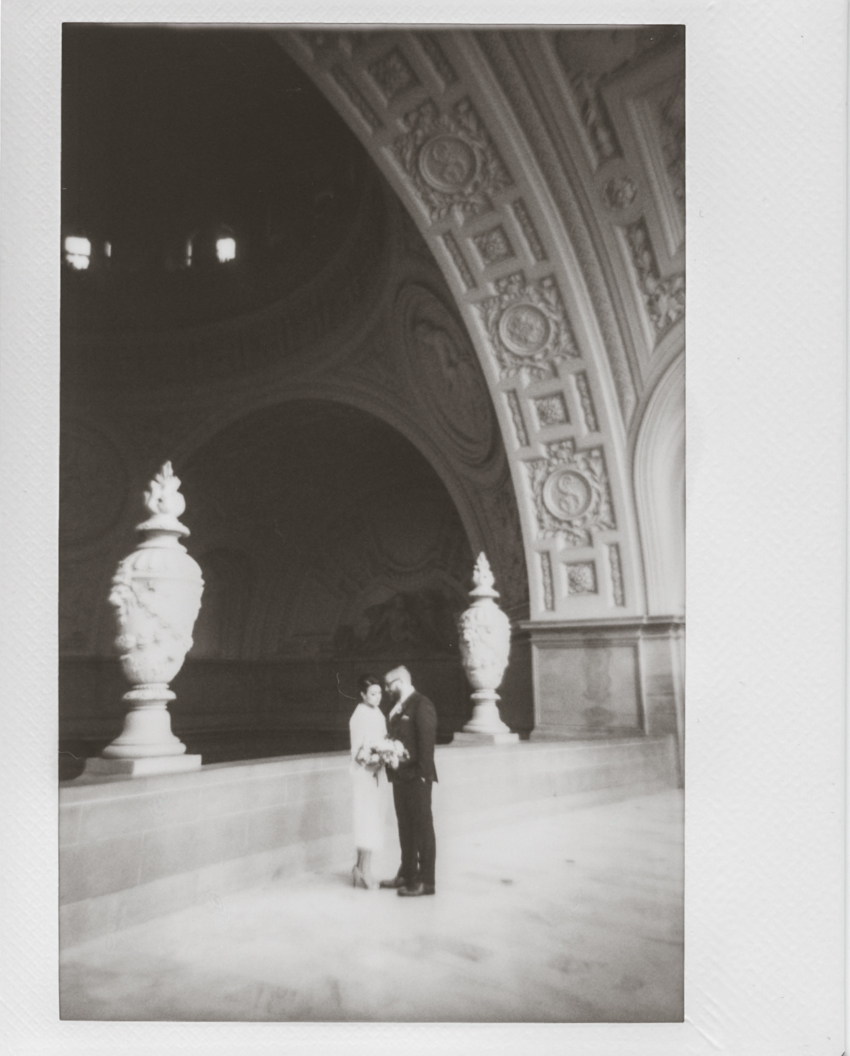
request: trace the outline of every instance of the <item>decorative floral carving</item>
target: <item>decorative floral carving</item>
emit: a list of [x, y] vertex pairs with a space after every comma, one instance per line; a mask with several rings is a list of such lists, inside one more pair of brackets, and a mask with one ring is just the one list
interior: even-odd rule
[[568, 439], [546, 445], [546, 457], [525, 462], [530, 482], [542, 538], [561, 537], [571, 546], [588, 546], [592, 543], [591, 532], [616, 528], [603, 452], [600, 447], [577, 451], [574, 440]]
[[469, 267], [457, 242], [451, 232], [445, 232], [441, 237], [447, 251], [457, 271], [458, 275], [466, 290], [468, 291], [477, 287], [475, 279]]
[[597, 432], [599, 429], [588, 381], [587, 374], [583, 372], [579, 372], [573, 375], [574, 381], [581, 405], [586, 431], [591, 432]]
[[387, 105], [404, 92], [420, 83], [415, 73], [399, 49], [394, 48], [369, 65], [369, 73]]
[[404, 117], [405, 134], [395, 139], [392, 149], [395, 160], [412, 184], [432, 223], [451, 216], [459, 223], [493, 208], [492, 195], [510, 186], [512, 181], [489, 135], [470, 101], [465, 98], [455, 105], [450, 114], [440, 114], [434, 102], [429, 100]]
[[535, 411], [540, 427], [554, 426], [569, 423], [569, 416], [565, 400], [561, 392], [534, 399]]
[[416, 34], [415, 38], [421, 46], [437, 76], [442, 83], [444, 89], [455, 83], [457, 79], [457, 75], [439, 43], [435, 34], [428, 32], [421, 32]]
[[383, 127], [380, 119], [363, 94], [342, 66], [337, 65], [330, 71], [333, 78], [349, 102], [372, 132], [374, 132]]
[[566, 564], [568, 589], [569, 595], [593, 594], [597, 593], [597, 583], [594, 561], [570, 563]]
[[620, 211], [631, 205], [637, 196], [637, 187], [634, 181], [628, 176], [611, 177], [605, 184], [602, 193], [605, 204], [614, 211]]
[[542, 262], [548, 259], [545, 249], [538, 235], [537, 231], [525, 204], [522, 199], [518, 199], [510, 205], [530, 251], [537, 262]]
[[555, 607], [553, 575], [551, 557], [548, 551], [539, 552], [544, 601], [544, 606], [547, 611], [552, 611]]
[[528, 435], [523, 417], [519, 398], [516, 390], [510, 389], [506, 394], [506, 398], [513, 422], [517, 441], [520, 447], [528, 446], [529, 442]]
[[503, 378], [510, 378], [525, 370], [535, 377], [551, 376], [553, 364], [579, 355], [557, 283], [551, 277], [532, 283], [527, 282], [523, 273], [519, 272], [496, 283], [498, 295], [480, 302], [476, 306], [495, 352]]
[[503, 226], [499, 225], [475, 237], [472, 240], [479, 254], [482, 264], [486, 266], [499, 263], [513, 256], [514, 252]]
[[669, 327], [685, 314], [685, 280], [683, 275], [678, 274], [666, 279], [661, 279], [645, 222], [641, 220], [626, 229], [626, 235], [640, 291], [651, 323], [657, 337], [664, 333]]
[[625, 599], [624, 584], [621, 563], [619, 545], [615, 543], [608, 545], [608, 552], [612, 587], [613, 599], [616, 606], [621, 607], [625, 605]]

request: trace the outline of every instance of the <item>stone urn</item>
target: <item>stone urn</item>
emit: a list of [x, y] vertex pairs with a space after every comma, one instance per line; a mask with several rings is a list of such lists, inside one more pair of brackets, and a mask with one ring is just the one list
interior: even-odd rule
[[458, 627], [461, 656], [465, 671], [472, 688], [473, 715], [461, 733], [455, 735], [453, 741], [461, 743], [513, 743], [519, 740], [518, 735], [511, 732], [500, 716], [497, 702], [500, 698], [497, 692], [509, 660], [511, 631], [509, 619], [496, 603], [499, 594], [494, 588], [494, 578], [485, 554], [479, 554], [473, 573], [474, 588], [469, 592], [473, 604], [459, 616]]
[[179, 492], [180, 482], [167, 461], [145, 492], [145, 505], [151, 516], [136, 528], [144, 535], [134, 552], [120, 562], [112, 581], [109, 602], [115, 611], [118, 634], [115, 642], [124, 675], [132, 687], [122, 698], [129, 707], [121, 734], [104, 749], [100, 758], [87, 761], [87, 772], [105, 773], [148, 774], [200, 767], [201, 756], [186, 756], [186, 746], [172, 733], [168, 702], [176, 699], [168, 684], [181, 669], [186, 654], [193, 644], [192, 632], [200, 607], [203, 585], [201, 569], [178, 540], [190, 532], [178, 519], [185, 509], [185, 499]]

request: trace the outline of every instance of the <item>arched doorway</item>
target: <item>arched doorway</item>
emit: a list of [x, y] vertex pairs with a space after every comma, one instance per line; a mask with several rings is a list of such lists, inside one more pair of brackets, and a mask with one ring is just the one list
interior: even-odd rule
[[176, 684], [186, 742], [208, 760], [344, 747], [357, 674], [369, 671], [379, 674], [400, 661], [409, 664], [419, 686], [437, 703], [440, 740], [445, 742], [468, 718], [468, 692], [457, 649], [455, 619], [464, 606], [474, 557], [456, 507], [437, 473], [415, 446], [387, 423], [357, 408], [326, 400], [301, 399], [260, 409], [220, 431], [188, 459], [184, 472], [186, 501], [195, 514], [192, 547], [208, 583], [192, 651]]

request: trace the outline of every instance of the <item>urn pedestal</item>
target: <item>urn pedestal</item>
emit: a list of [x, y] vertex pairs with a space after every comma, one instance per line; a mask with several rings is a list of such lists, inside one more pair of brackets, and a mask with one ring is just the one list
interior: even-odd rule
[[109, 602], [114, 607], [118, 630], [115, 646], [119, 650], [122, 670], [132, 688], [122, 697], [128, 708], [121, 734], [104, 749], [101, 756], [87, 760], [85, 774], [139, 776], [195, 769], [201, 766], [201, 755], [186, 755], [186, 747], [172, 732], [168, 703], [176, 698], [168, 685], [182, 667], [186, 654], [193, 644], [191, 634], [199, 611], [203, 585], [201, 569], [178, 539], [190, 532], [178, 519], [185, 509], [185, 500], [178, 490], [180, 483], [167, 462], [145, 493], [145, 504], [152, 517], [136, 527], [145, 536], [133, 553], [121, 561], [113, 578]]
[[462, 730], [454, 735], [452, 744], [506, 744], [519, 742], [519, 735], [511, 731], [501, 718], [498, 707], [499, 696], [496, 691], [502, 680], [508, 662], [510, 650], [510, 621], [494, 600], [500, 596], [493, 588], [495, 581], [483, 551], [477, 560], [473, 575], [474, 589], [469, 593], [473, 604], [461, 614], [458, 623], [460, 650], [465, 671], [472, 688], [473, 714]]

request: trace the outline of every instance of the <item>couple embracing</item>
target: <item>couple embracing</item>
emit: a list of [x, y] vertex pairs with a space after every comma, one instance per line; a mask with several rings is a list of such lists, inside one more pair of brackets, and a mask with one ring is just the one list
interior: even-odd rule
[[[378, 887], [396, 889], [399, 896], [412, 897], [434, 894], [436, 846], [431, 805], [432, 784], [437, 780], [434, 764], [437, 718], [433, 702], [414, 689], [409, 671], [401, 665], [386, 673], [383, 682], [371, 675], [364, 675], [357, 681], [361, 699], [350, 720], [354, 821], [354, 837], [357, 850], [357, 861], [352, 872], [354, 885], [372, 889]], [[382, 846], [384, 793], [387, 780], [392, 784], [402, 862], [395, 877], [378, 883], [371, 874], [371, 853]], [[380, 711], [383, 687], [394, 702], [387, 721]]]

